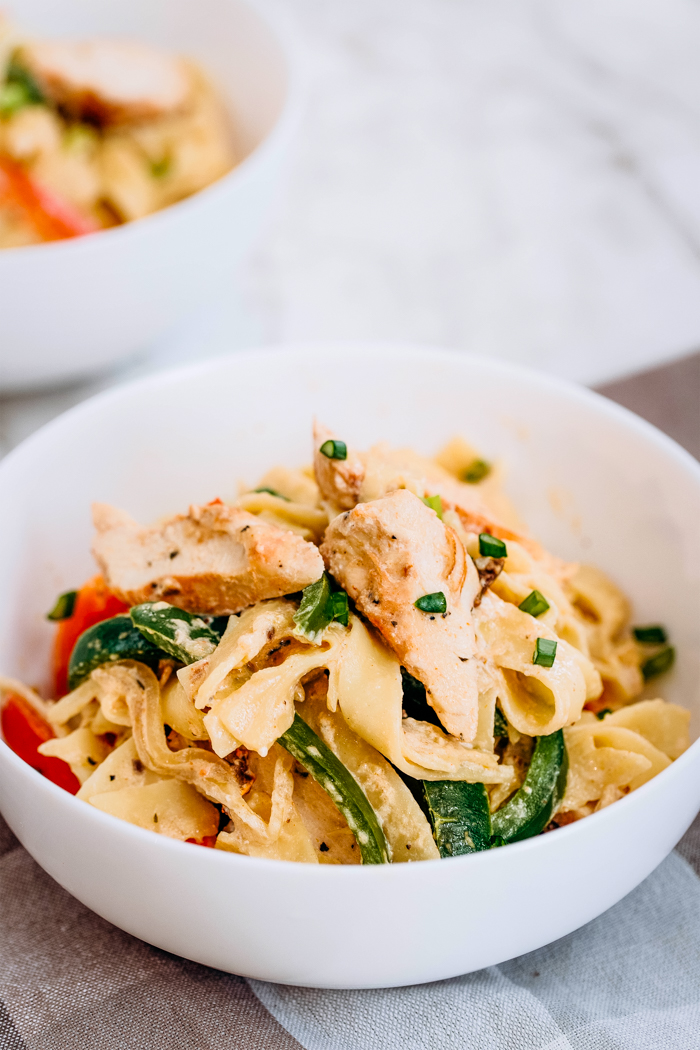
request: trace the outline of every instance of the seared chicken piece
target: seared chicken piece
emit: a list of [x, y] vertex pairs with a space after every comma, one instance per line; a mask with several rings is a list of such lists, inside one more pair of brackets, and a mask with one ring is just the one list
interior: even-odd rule
[[[375, 626], [409, 672], [426, 686], [427, 699], [448, 731], [466, 743], [472, 742], [477, 730], [478, 702], [476, 678], [474, 627], [469, 612], [479, 587], [478, 575], [455, 532], [415, 495], [403, 489], [357, 507], [336, 517], [328, 527], [321, 551], [328, 569], [353, 599], [359, 611]], [[421, 612], [414, 604], [420, 597], [440, 591], [445, 595], [448, 610], [443, 614]]]
[[190, 91], [190, 84], [186, 68], [182, 61], [139, 42], [107, 39], [93, 41], [73, 42], [59, 40], [29, 43], [20, 48], [19, 60], [28, 68], [48, 97], [74, 117], [96, 120], [100, 123], [119, 123], [140, 121], [176, 112], [184, 106]]
[[314, 452], [314, 471], [322, 498], [336, 513], [341, 510], [352, 509], [360, 500], [360, 491], [365, 471], [364, 463], [362, 457], [348, 450], [348, 456], [346, 460], [331, 459], [319, 451], [324, 443], [336, 437], [327, 427], [315, 421], [313, 430]]
[[127, 603], [136, 604], [147, 601], [164, 601], [189, 611], [214, 615], [234, 614], [262, 599], [279, 597], [302, 589], [319, 578], [323, 571], [323, 563], [317, 548], [297, 535], [263, 521], [242, 509], [215, 502], [202, 507], [191, 506], [188, 515], [180, 515], [152, 527], [141, 527], [124, 512], [105, 504], [93, 504], [93, 518], [97, 533], [93, 545], [93, 553], [110, 588]]
[[[407, 489], [420, 497], [440, 495], [444, 510], [455, 511], [466, 533], [488, 532], [504, 540], [515, 540], [539, 560], [546, 562], [548, 569], [558, 576], [564, 572], [564, 564], [543, 550], [537, 542], [503, 524], [486, 504], [477, 486], [460, 482], [439, 464], [408, 449], [395, 449], [385, 443], [379, 443], [366, 452], [357, 453], [348, 448], [347, 461], [330, 460], [315, 451], [314, 468], [321, 495], [329, 511], [347, 509], [359, 503], [377, 499], [393, 491]], [[336, 436], [326, 428], [316, 423], [314, 430], [314, 445], [317, 450], [322, 442]]]

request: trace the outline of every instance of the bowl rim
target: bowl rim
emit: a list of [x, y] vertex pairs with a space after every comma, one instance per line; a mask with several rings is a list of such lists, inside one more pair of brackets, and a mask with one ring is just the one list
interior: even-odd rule
[[[34, 432], [0, 461], [0, 485], [5, 473], [64, 426], [133, 394], [220, 370], [234, 368], [238, 362], [264, 358], [266, 368], [275, 360], [297, 355], [314, 361], [332, 350], [374, 360], [379, 353], [387, 360], [414, 361], [440, 360], [487, 373], [515, 377], [525, 383], [578, 402], [640, 434], [688, 471], [689, 480], [700, 488], [700, 463], [673, 439], [631, 411], [596, 392], [571, 381], [542, 373], [526, 366], [424, 344], [395, 341], [311, 340], [255, 347], [164, 370], [103, 390], [63, 413]], [[241, 855], [222, 849], [201, 849], [201, 863], [245, 863], [252, 874], [260, 864], [263, 871], [288, 871], [325, 869], [309, 878], [420, 878], [419, 872], [448, 858], [453, 864], [493, 864], [505, 847], [513, 858], [533, 849], [554, 849], [587, 828], [587, 834], [595, 834], [612, 821], [621, 820], [632, 807], [644, 806], [646, 799], [669, 783], [672, 777], [682, 777], [687, 768], [700, 762], [700, 736], [682, 755], [641, 787], [606, 808], [556, 830], [556, 836], [540, 835], [493, 850], [429, 861], [381, 865], [317, 865]], [[85, 803], [83, 819], [106, 823], [105, 827], [128, 837], [133, 836], [146, 847], [178, 850], [190, 845], [133, 825]], [[8, 762], [20, 776], [28, 776], [37, 788], [60, 804], [83, 803], [41, 775], [11, 750], [0, 735], [0, 762]], [[223, 854], [228, 860], [210, 860], [214, 854]], [[366, 875], [367, 868], [376, 870], [373, 876]]]
[[126, 237], [142, 236], [201, 207], [217, 204], [217, 200], [242, 183], [255, 176], [258, 169], [265, 164], [269, 155], [285, 149], [293, 139], [300, 123], [308, 90], [308, 80], [293, 42], [291, 26], [282, 12], [264, 8], [258, 0], [237, 0], [246, 7], [268, 31], [278, 45], [286, 79], [283, 103], [274, 123], [256, 146], [227, 172], [199, 190], [148, 215], [115, 226], [60, 240], [0, 249], [0, 267], [3, 259], [8, 259], [8, 265], [17, 265], [17, 259], [43, 257], [65, 252], [76, 253], [89, 250], [96, 244], [110, 244]]

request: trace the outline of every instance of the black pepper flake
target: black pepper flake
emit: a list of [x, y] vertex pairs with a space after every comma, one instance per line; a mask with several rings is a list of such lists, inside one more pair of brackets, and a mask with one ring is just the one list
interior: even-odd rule
[[248, 530], [250, 527], [251, 526], [247, 525], [240, 530], [241, 532], [242, 533]]
[[92, 757], [88, 756], [87, 761], [90, 765], [94, 766], [97, 764], [95, 760]]
[[178, 556], [179, 552], [177, 549], [169, 553], [169, 558], [172, 559]]
[[329, 847], [324, 843], [326, 842], [322, 842], [319, 847], [320, 851], [323, 852], [327, 852], [329, 851]]
[[158, 823], [158, 815], [156, 814], [154, 814], [153, 821], [154, 823]]
[[109, 779], [110, 781], [114, 781], [115, 779], [115, 775], [109, 775]]

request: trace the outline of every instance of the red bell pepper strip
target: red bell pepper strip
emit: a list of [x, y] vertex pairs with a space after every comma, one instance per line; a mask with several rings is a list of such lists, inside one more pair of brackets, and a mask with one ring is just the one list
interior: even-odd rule
[[77, 595], [72, 615], [59, 622], [54, 640], [53, 655], [53, 669], [56, 698], [60, 698], [68, 692], [68, 667], [71, 654], [77, 640], [84, 631], [95, 624], [126, 611], [129, 607], [112, 593], [101, 576], [96, 576], [83, 585]]
[[93, 232], [101, 228], [95, 221], [82, 214], [70, 203], [32, 178], [19, 164], [4, 156], [0, 156], [0, 204], [4, 201], [18, 209], [32, 225], [42, 241], [53, 241], [71, 238]]
[[76, 794], [80, 787], [80, 783], [68, 764], [59, 758], [41, 755], [37, 749], [40, 744], [55, 737], [52, 727], [26, 699], [16, 694], [9, 694], [2, 708], [0, 719], [3, 737], [8, 745], [19, 757], [54, 783], [72, 794]]
[[186, 842], [210, 848], [215, 848], [216, 840], [217, 836], [216, 835], [212, 836], [204, 836], [202, 840], [200, 841], [193, 838], [189, 838], [185, 840]]

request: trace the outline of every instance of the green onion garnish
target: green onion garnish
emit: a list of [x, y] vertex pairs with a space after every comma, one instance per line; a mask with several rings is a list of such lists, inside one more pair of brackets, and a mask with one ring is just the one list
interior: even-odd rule
[[300, 606], [292, 618], [300, 630], [311, 642], [318, 642], [323, 632], [330, 623], [335, 620], [348, 627], [349, 617], [348, 595], [343, 590], [332, 592], [330, 578], [325, 571], [321, 578], [303, 590]]
[[670, 670], [675, 660], [675, 650], [672, 646], [668, 646], [644, 662], [641, 666], [641, 671], [645, 681], [658, 676]]
[[443, 510], [442, 500], [440, 495], [423, 497], [422, 496], [422, 501], [430, 508], [435, 511], [438, 517], [442, 520]]
[[46, 99], [37, 82], [31, 74], [12, 57], [8, 65], [5, 85], [0, 86], [0, 115], [9, 116], [26, 106], [44, 103]]
[[496, 706], [494, 714], [494, 729], [493, 734], [495, 738], [504, 737], [508, 735], [507, 724], [507, 720], [498, 706]]
[[636, 640], [643, 644], [659, 644], [664, 645], [667, 641], [667, 633], [663, 626], [658, 625], [638, 627], [633, 628], [633, 633]]
[[77, 591], [71, 591], [63, 593], [59, 596], [53, 608], [47, 615], [47, 619], [54, 621], [60, 621], [69, 618], [73, 615], [75, 605], [77, 597]]
[[10, 116], [30, 103], [25, 91], [19, 83], [9, 82], [0, 87], [0, 116], [6, 117]]
[[269, 494], [277, 498], [290, 502], [291, 500], [287, 497], [282, 494], [278, 491], [270, 487], [264, 486], [256, 488], [252, 491], [255, 493], [264, 493]]
[[602, 720], [606, 715], [612, 713], [612, 709], [608, 708], [605, 708], [595, 713], [598, 720]]
[[504, 542], [488, 533], [481, 533], [479, 536], [479, 547], [480, 555], [484, 557], [503, 558], [507, 558], [507, 549]]
[[557, 641], [544, 638], [538, 638], [536, 642], [536, 647], [533, 656], [533, 664], [549, 668], [551, 668], [555, 660], [557, 648]]
[[534, 617], [538, 617], [548, 610], [550, 606], [546, 599], [539, 591], [535, 589], [519, 604], [518, 608], [522, 611], [531, 615]]
[[465, 471], [462, 477], [462, 481], [472, 484], [478, 483], [486, 477], [491, 471], [491, 467], [489, 463], [481, 459], [476, 458]]
[[447, 610], [447, 602], [444, 593], [440, 591], [424, 595], [417, 600], [414, 604], [420, 610], [427, 613], [435, 613], [444, 614]]
[[347, 459], [347, 447], [346, 442], [330, 439], [322, 444], [319, 451], [325, 456], [330, 459], [343, 460]]

